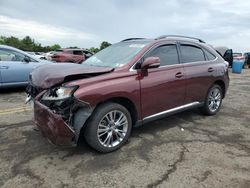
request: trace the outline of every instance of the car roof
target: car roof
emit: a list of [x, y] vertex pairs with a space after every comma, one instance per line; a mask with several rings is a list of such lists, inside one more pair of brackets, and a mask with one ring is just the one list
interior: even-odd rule
[[0, 45], [0, 48], [4, 49], [11, 50], [21, 53], [31, 58], [31, 59], [35, 59], [37, 61], [41, 61], [39, 59], [34, 56], [31, 55], [26, 52], [13, 47], [6, 45]]
[[0, 48], [2, 48], [6, 49], [19, 51], [24, 52], [16, 48], [6, 45], [0, 45]]
[[211, 52], [213, 51], [213, 55], [215, 53], [220, 55], [221, 51], [225, 53], [230, 48], [224, 47], [220, 47], [222, 48], [218, 51], [216, 50], [218, 49], [209, 44], [198, 38], [185, 36], [171, 35], [164, 35], [154, 39], [142, 38], [130, 38], [122, 40], [121, 42], [125, 42], [136, 43], [141, 42], [148, 43], [148, 45], [152, 45], [163, 42], [168, 42], [166, 41], [173, 42], [184, 42], [200, 46], [205, 48]]
[[177, 41], [189, 42], [198, 43], [204, 43], [204, 44], [206, 43], [202, 40], [198, 38], [186, 36], [174, 35], [163, 35], [154, 39], [140, 38], [128, 38], [121, 41], [122, 42], [129, 42], [127, 41], [136, 42], [140, 41], [143, 42], [149, 42], [166, 41], [174, 41], [172, 40]]
[[147, 45], [154, 45], [158, 43], [169, 42], [174, 42], [189, 43], [195, 45], [204, 47], [210, 50], [212, 49], [213, 50], [216, 52], [215, 48], [211, 45], [199, 39], [194, 38], [190, 37], [182, 37], [172, 36], [170, 37], [163, 38], [157, 39], [159, 38], [154, 39], [138, 38], [132, 38], [123, 40], [120, 42], [135, 43], [147, 43]]
[[89, 51], [87, 49], [77, 48], [62, 48], [58, 50], [69, 51], [74, 51], [78, 50], [83, 51]]

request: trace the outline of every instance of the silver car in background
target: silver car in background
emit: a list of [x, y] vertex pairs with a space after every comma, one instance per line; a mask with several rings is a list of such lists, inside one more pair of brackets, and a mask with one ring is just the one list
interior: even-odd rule
[[0, 88], [21, 87], [25, 86], [28, 84], [29, 76], [30, 72], [35, 68], [44, 64], [51, 63], [53, 62], [39, 59], [25, 52], [15, 48], [8, 46], [4, 45], [0, 45]]

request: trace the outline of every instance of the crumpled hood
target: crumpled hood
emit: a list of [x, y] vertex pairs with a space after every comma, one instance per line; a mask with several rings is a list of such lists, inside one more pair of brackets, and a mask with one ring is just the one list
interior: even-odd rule
[[40, 66], [32, 71], [30, 75], [30, 80], [32, 84], [33, 85], [40, 88], [46, 89], [51, 87], [52, 86], [63, 83], [64, 81], [68, 81], [76, 79], [84, 78], [98, 75], [111, 72], [114, 70], [113, 68], [105, 67], [88, 66], [83, 64], [63, 63], [52, 63], [54, 64], [49, 64]]

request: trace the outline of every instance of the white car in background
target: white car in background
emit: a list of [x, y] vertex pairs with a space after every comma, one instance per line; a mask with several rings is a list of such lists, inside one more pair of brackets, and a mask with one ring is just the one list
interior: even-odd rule
[[45, 53], [41, 52], [35, 52], [35, 57], [39, 58], [37, 59], [42, 59], [46, 60], [47, 59], [45, 55]]
[[45, 55], [43, 54], [45, 53], [39, 52], [34, 52], [26, 51], [26, 53], [27, 53], [36, 57], [36, 58], [46, 60], [47, 59]]
[[45, 54], [46, 59], [51, 61], [52, 60], [52, 56], [57, 53], [59, 53], [55, 51], [51, 51], [46, 53]]

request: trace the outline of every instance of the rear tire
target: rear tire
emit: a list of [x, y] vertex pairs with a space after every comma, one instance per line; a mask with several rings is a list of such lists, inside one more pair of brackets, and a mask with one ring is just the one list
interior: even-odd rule
[[220, 86], [216, 84], [214, 84], [208, 91], [205, 101], [204, 106], [202, 108], [202, 112], [206, 115], [215, 115], [220, 109], [222, 103], [222, 99], [223, 95], [222, 90]]
[[128, 139], [130, 135], [132, 127], [132, 123], [131, 116], [128, 110], [123, 106], [117, 103], [105, 103], [97, 107], [97, 108], [92, 115], [87, 123], [86, 128], [84, 132], [84, 136], [86, 141], [91, 147], [100, 152], [106, 153], [111, 152], [120, 148]]

